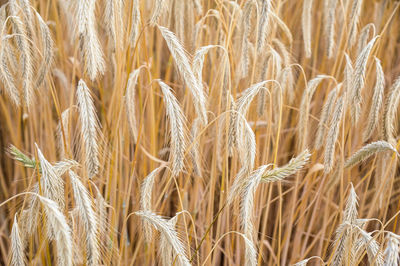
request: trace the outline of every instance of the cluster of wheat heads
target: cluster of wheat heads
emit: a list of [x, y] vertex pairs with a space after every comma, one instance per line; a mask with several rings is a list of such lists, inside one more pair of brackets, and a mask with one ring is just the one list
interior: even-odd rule
[[183, 0], [0, 0], [0, 148], [0, 264], [21, 265], [377, 265], [398, 265], [400, 248], [398, 151], [399, 141], [397, 115], [400, 96], [400, 3], [386, 0]]

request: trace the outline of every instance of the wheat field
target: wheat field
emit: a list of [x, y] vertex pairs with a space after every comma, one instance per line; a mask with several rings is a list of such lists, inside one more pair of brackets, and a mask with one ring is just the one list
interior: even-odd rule
[[0, 265], [327, 265], [399, 265], [400, 247], [400, 178], [398, 166], [400, 138], [397, 112], [400, 98], [400, 2], [387, 0], [47, 0], [1, 0], [0, 82]]

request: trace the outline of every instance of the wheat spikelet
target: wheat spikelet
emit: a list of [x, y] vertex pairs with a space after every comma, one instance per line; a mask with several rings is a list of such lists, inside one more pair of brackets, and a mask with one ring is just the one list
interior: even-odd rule
[[105, 70], [105, 63], [103, 58], [103, 54], [99, 40], [97, 34], [95, 26], [95, 4], [96, 0], [89, 0], [85, 1], [77, 1], [77, 5], [75, 13], [75, 19], [76, 29], [79, 39], [81, 51], [84, 61], [85, 65], [85, 69], [91, 80], [95, 80], [98, 75], [102, 75]]
[[310, 58], [312, 54], [311, 45], [311, 33], [312, 27], [311, 23], [312, 17], [312, 12], [313, 0], [306, 0], [303, 2], [302, 19], [302, 28], [304, 45], [305, 53], [307, 58]]
[[249, 171], [253, 170], [256, 153], [256, 145], [255, 136], [253, 131], [246, 120], [243, 118], [244, 121], [242, 123], [244, 124], [240, 131], [239, 131], [237, 136], [239, 141], [238, 142], [238, 146], [239, 156], [243, 167], [246, 167]]
[[[140, 203], [140, 209], [143, 211], [151, 211], [152, 209], [152, 192], [156, 175], [163, 169], [163, 166], [160, 166], [152, 171], [144, 180], [141, 186]], [[150, 243], [152, 239], [152, 235], [151, 224], [144, 220], [143, 225], [144, 235], [147, 242]]]
[[369, 55], [377, 38], [378, 37], [374, 37], [362, 51], [358, 56], [355, 64], [351, 86], [351, 97], [352, 99], [351, 112], [354, 124], [357, 123], [360, 116], [361, 110], [361, 105], [362, 99], [361, 92], [363, 88], [365, 83], [364, 78], [366, 71], [366, 67]]
[[348, 44], [351, 48], [353, 46], [356, 41], [358, 30], [357, 28], [359, 19], [361, 14], [361, 9], [363, 0], [353, 0], [352, 3], [350, 17], [350, 30], [348, 40], [349, 40]]
[[47, 198], [37, 195], [38, 198], [43, 205], [46, 216], [46, 224], [54, 234], [54, 238], [56, 242], [57, 252], [57, 257], [58, 265], [72, 266], [72, 242], [71, 231], [65, 217], [60, 210], [56, 202]]
[[329, 119], [331, 114], [333, 110], [337, 95], [337, 94], [341, 87], [339, 85], [328, 94], [326, 102], [323, 107], [322, 110], [318, 126], [317, 135], [315, 141], [315, 148], [318, 149], [322, 146], [324, 140], [327, 124], [328, 126]]
[[132, 4], [133, 8], [132, 13], [131, 27], [130, 36], [130, 41], [132, 46], [135, 44], [139, 36], [139, 31], [140, 25], [141, 19], [140, 21], [141, 16], [140, 9], [140, 5], [139, 0], [133, 0]]
[[38, 156], [39, 161], [42, 174], [40, 181], [42, 190], [45, 197], [55, 201], [62, 210], [65, 208], [64, 195], [64, 182], [60, 176], [58, 176], [56, 171], [52, 165], [48, 162], [37, 145], [35, 144], [37, 150]]
[[174, 228], [173, 224], [168, 221], [160, 216], [153, 213], [149, 211], [139, 211], [134, 213], [143, 220], [147, 221], [159, 231], [167, 241], [170, 246], [172, 247], [173, 251], [174, 257], [176, 257], [176, 261], [177, 265], [191, 265], [186, 255], [182, 242], [179, 240], [178, 235]]
[[384, 151], [391, 151], [396, 153], [396, 155], [400, 156], [397, 151], [395, 147], [389, 143], [385, 141], [378, 141], [371, 143], [363, 147], [349, 158], [345, 163], [344, 167], [351, 167], [359, 163], [360, 162], [364, 161], [376, 153]]
[[269, 15], [272, 3], [271, 2], [273, 1], [269, 0], [264, 0], [266, 1], [262, 1], [261, 12], [259, 19], [258, 27], [257, 46], [257, 51], [262, 51], [265, 45], [267, 35], [270, 29]]
[[281, 72], [279, 74], [278, 81], [282, 88], [282, 90], [286, 92], [289, 98], [289, 103], [293, 103], [293, 102], [295, 98], [295, 83], [292, 68], [291, 66], [286, 66], [288, 67], [283, 68]]
[[339, 134], [340, 123], [342, 119], [343, 113], [344, 99], [342, 95], [338, 100], [334, 110], [327, 137], [325, 146], [324, 157], [324, 172], [327, 173], [331, 171], [334, 161], [335, 148], [335, 144]]
[[153, 6], [153, 11], [152, 15], [150, 19], [150, 25], [155, 26], [158, 21], [160, 16], [165, 12], [167, 8], [166, 1], [164, 0], [155, 0], [154, 7]]
[[175, 176], [179, 174], [182, 170], [184, 166], [184, 155], [186, 147], [186, 144], [184, 128], [185, 120], [186, 120], [177, 100], [171, 91], [172, 89], [166, 84], [160, 80], [157, 80], [160, 86], [163, 94], [164, 95], [163, 100], [164, 100], [167, 114], [170, 123], [171, 145], [171, 153], [170, 153], [172, 164], [172, 175]]
[[74, 160], [68, 159], [66, 159], [55, 163], [54, 165], [54, 169], [56, 173], [58, 176], [62, 176], [64, 174], [69, 170], [78, 166], [79, 166], [79, 163]]
[[308, 128], [309, 112], [309, 108], [311, 101], [312, 98], [318, 85], [324, 80], [322, 79], [330, 78], [330, 76], [324, 75], [318, 75], [307, 83], [307, 86], [303, 93], [303, 94], [300, 105], [299, 120], [299, 125], [298, 129], [299, 134], [299, 138], [302, 142], [307, 135], [308, 137]]
[[384, 118], [384, 122], [383, 133], [384, 137], [388, 142], [393, 143], [395, 142], [394, 131], [394, 126], [396, 113], [400, 97], [400, 77], [398, 77], [395, 81], [391, 88], [386, 100], [385, 107]]
[[135, 143], [137, 142], [138, 130], [137, 122], [136, 117], [136, 112], [135, 110], [136, 106], [135, 102], [136, 88], [137, 82], [140, 72], [140, 68], [139, 68], [135, 70], [134, 70], [129, 76], [127, 84], [125, 98], [125, 102], [129, 126], [134, 142]]
[[374, 92], [372, 100], [370, 112], [369, 113], [367, 125], [364, 131], [363, 136], [364, 140], [368, 139], [372, 136], [373, 131], [378, 123], [379, 113], [382, 103], [384, 91], [385, 83], [384, 73], [379, 59], [375, 57], [376, 69], [376, 81], [374, 89]]
[[385, 257], [383, 266], [398, 266], [399, 264], [400, 259], [399, 255], [400, 251], [399, 242], [398, 236], [392, 233], [388, 233], [387, 237], [387, 246], [384, 253]]
[[11, 260], [10, 265], [15, 266], [21, 266], [26, 265], [25, 260], [23, 239], [21, 236], [20, 230], [17, 221], [17, 217], [15, 214], [14, 218], [14, 222], [12, 228], [10, 239], [11, 245]]
[[69, 170], [69, 175], [73, 190], [74, 194], [75, 202], [78, 213], [83, 222], [86, 233], [87, 263], [89, 265], [98, 265], [100, 261], [100, 252], [99, 243], [97, 235], [98, 225], [98, 221], [95, 213], [92, 207], [92, 204], [89, 193], [85, 187], [81, 182], [78, 176], [73, 172]]
[[41, 65], [38, 74], [35, 85], [36, 88], [40, 88], [44, 80], [47, 73], [51, 66], [53, 58], [53, 49], [54, 45], [49, 28], [40, 15], [36, 12], [35, 12], [37, 19], [39, 22], [40, 29], [41, 33], [42, 42], [44, 46], [44, 61]]
[[334, 36], [335, 38], [335, 13], [337, 4], [337, 0], [329, 0], [324, 2], [324, 34], [326, 39], [327, 45], [327, 54], [328, 58], [332, 58], [333, 56], [335, 41]]
[[179, 72], [183, 79], [183, 80], [189, 88], [194, 100], [195, 105], [195, 109], [198, 117], [200, 117], [203, 124], [207, 124], [207, 120], [206, 107], [207, 99], [201, 83], [196, 77], [192, 69], [185, 51], [183, 47], [179, 41], [173, 33], [166, 28], [159, 26], [158, 27], [161, 33], [166, 42], [171, 54], [174, 59]]
[[99, 151], [98, 142], [98, 135], [99, 125], [94, 104], [89, 89], [83, 80], [80, 80], [77, 89], [76, 94], [78, 105], [79, 114], [81, 125], [81, 134], [82, 138], [85, 148], [85, 162], [86, 168], [90, 178], [98, 174], [99, 168], [100, 167], [99, 162], [98, 156]]

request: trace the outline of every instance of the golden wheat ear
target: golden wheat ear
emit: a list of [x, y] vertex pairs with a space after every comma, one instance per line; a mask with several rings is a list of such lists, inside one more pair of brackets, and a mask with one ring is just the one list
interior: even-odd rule
[[81, 126], [81, 135], [84, 146], [85, 166], [90, 179], [98, 174], [100, 166], [99, 159], [99, 152], [98, 137], [99, 125], [98, 118], [96, 114], [96, 111], [90, 91], [86, 84], [83, 80], [80, 80], [76, 91], [76, 95], [78, 106], [79, 115]]
[[11, 256], [10, 265], [15, 266], [21, 266], [26, 265], [26, 262], [24, 250], [24, 240], [21, 234], [17, 220], [17, 215], [14, 216], [14, 221], [11, 232]]

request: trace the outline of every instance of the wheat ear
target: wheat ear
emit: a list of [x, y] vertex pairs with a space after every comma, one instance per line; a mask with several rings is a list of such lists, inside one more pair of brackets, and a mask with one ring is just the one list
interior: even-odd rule
[[193, 167], [193, 169], [196, 175], [200, 177], [202, 176], [201, 163], [201, 161], [199, 151], [200, 146], [199, 143], [198, 136], [200, 128], [200, 124], [201, 122], [199, 118], [196, 118], [193, 123], [192, 125], [191, 132], [191, 138], [192, 142], [191, 155]]
[[358, 23], [361, 13], [361, 9], [363, 0], [353, 0], [352, 3], [350, 17], [350, 31], [348, 39], [349, 41], [348, 45], [351, 47], [355, 44], [357, 38], [358, 28], [357, 30]]
[[251, 22], [251, 16], [254, 5], [256, 4], [254, 0], [247, 0], [243, 8], [243, 12], [242, 16], [241, 25], [242, 42], [240, 62], [239, 64], [240, 74], [240, 78], [243, 78], [247, 76], [249, 69], [249, 40], [248, 40], [250, 32]]
[[24, 242], [23, 238], [22, 238], [17, 220], [17, 216], [15, 214], [14, 218], [14, 222], [12, 228], [10, 240], [11, 242], [11, 260], [10, 265], [15, 266], [22, 266], [26, 265], [25, 261], [24, 246], [23, 242]]
[[140, 5], [139, 0], [133, 0], [132, 3], [133, 7], [132, 14], [131, 26], [130, 37], [130, 41], [132, 45], [133, 46], [136, 42], [139, 36], [139, 31], [141, 19], [140, 20], [141, 15], [140, 10]]
[[300, 105], [299, 122], [298, 133], [299, 131], [299, 138], [303, 143], [303, 139], [308, 136], [308, 130], [309, 112], [309, 108], [311, 101], [316, 89], [321, 82], [325, 79], [330, 77], [331, 76], [323, 75], [318, 75], [307, 83], [307, 86], [303, 93], [303, 94]]
[[[162, 264], [166, 266], [173, 265], [174, 263], [174, 258], [173, 249], [171, 245], [169, 244], [168, 239], [164, 234], [160, 234], [160, 246], [159, 251], [161, 259]], [[175, 228], [177, 221], [177, 217], [178, 213], [176, 215], [167, 221], [167, 222], [171, 224], [172, 228]]]
[[38, 156], [39, 161], [42, 174], [40, 181], [42, 190], [45, 197], [55, 201], [62, 210], [65, 208], [64, 195], [64, 182], [60, 176], [57, 173], [55, 169], [46, 159], [37, 145], [35, 144], [37, 150]]
[[378, 124], [379, 112], [382, 105], [385, 83], [385, 79], [383, 70], [379, 59], [375, 57], [376, 69], [376, 81], [374, 89], [374, 92], [372, 100], [370, 112], [369, 112], [367, 125], [365, 129], [363, 134], [364, 140], [370, 138], [377, 124]]
[[81, 134], [82, 138], [85, 148], [85, 162], [86, 168], [90, 178], [91, 178], [98, 174], [99, 168], [100, 166], [98, 156], [99, 156], [98, 137], [99, 125], [93, 100], [89, 89], [83, 80], [80, 80], [77, 89], [76, 94], [78, 105], [79, 114], [81, 125]]
[[72, 266], [72, 242], [71, 231], [69, 226], [64, 215], [60, 210], [56, 202], [47, 198], [37, 195], [38, 198], [42, 204], [47, 218], [46, 221], [47, 226], [50, 228], [51, 232], [53, 232], [56, 243], [57, 251], [57, 257], [58, 265]]
[[387, 246], [384, 253], [385, 257], [384, 266], [398, 266], [399, 264], [400, 259], [399, 255], [400, 251], [399, 240], [399, 236], [394, 234], [395, 233], [389, 233], [387, 236]]
[[[160, 166], [152, 171], [144, 180], [141, 186], [140, 201], [140, 209], [143, 211], [151, 211], [152, 209], [152, 192], [154, 184], [155, 178], [158, 174], [163, 168], [163, 166]], [[152, 235], [151, 224], [144, 220], [143, 223], [144, 235], [147, 242], [150, 243], [152, 239]]]
[[365, 83], [364, 78], [366, 71], [367, 62], [369, 56], [377, 37], [374, 37], [362, 51], [358, 56], [355, 64], [351, 86], [351, 97], [352, 99], [351, 112], [353, 120], [353, 123], [357, 123], [359, 119], [361, 111], [361, 107], [362, 97], [361, 93]]
[[324, 25], [324, 34], [326, 39], [327, 45], [327, 54], [328, 58], [332, 58], [333, 56], [335, 41], [334, 36], [335, 38], [335, 18], [336, 12], [337, 0], [329, 0], [325, 2], [324, 6], [325, 4]]
[[135, 143], [137, 142], [138, 130], [137, 122], [136, 117], [136, 110], [135, 112], [136, 106], [135, 102], [136, 100], [135, 96], [136, 94], [136, 87], [138, 79], [140, 72], [140, 68], [134, 70], [129, 76], [127, 84], [125, 98], [125, 102], [129, 126], [134, 142]]
[[[270, 170], [267, 170], [271, 165], [263, 165], [253, 172], [246, 180], [240, 194], [241, 200], [241, 225], [244, 231], [245, 236], [253, 243], [253, 234], [254, 228], [252, 220], [253, 207], [254, 203], [254, 196], [256, 189], [260, 183], [267, 183], [279, 181], [299, 171], [309, 161], [310, 154], [307, 149], [295, 158], [291, 159], [288, 164], [281, 167]], [[246, 245], [246, 265], [257, 265], [257, 260], [252, 251], [254, 247]]]
[[393, 143], [395, 142], [394, 132], [394, 128], [395, 118], [400, 97], [400, 77], [398, 77], [395, 81], [391, 88], [388, 96], [387, 97], [385, 105], [384, 118], [384, 122], [383, 133], [384, 137], [388, 142]]
[[164, 95], [163, 99], [165, 103], [166, 112], [169, 119], [170, 126], [171, 142], [171, 153], [170, 153], [172, 165], [172, 175], [175, 176], [179, 174], [183, 170], [184, 164], [184, 156], [186, 147], [185, 130], [184, 132], [185, 117], [178, 102], [175, 97], [171, 91], [172, 89], [166, 84], [160, 80], [157, 80], [160, 86], [163, 94]]
[[8, 42], [7, 38], [6, 39], [2, 41], [2, 44], [0, 48], [0, 78], [3, 84], [4, 89], [8, 96], [10, 98], [14, 105], [19, 106], [21, 105], [21, 97], [17, 87], [15, 85], [15, 81], [9, 69], [6, 56], [6, 49]]
[[271, 9], [272, 1], [270, 0], [264, 0], [262, 3], [261, 9], [261, 13], [259, 19], [257, 42], [257, 51], [262, 51], [265, 45], [267, 35], [270, 29], [270, 16], [269, 14]]
[[98, 265], [100, 261], [100, 251], [98, 237], [98, 220], [92, 206], [92, 204], [89, 193], [78, 177], [73, 171], [69, 171], [69, 175], [73, 190], [74, 194], [75, 202], [79, 215], [83, 222], [87, 236], [86, 239], [86, 243], [87, 253], [86, 251], [88, 265]]
[[189, 88], [194, 100], [195, 105], [195, 109], [198, 117], [200, 117], [203, 124], [207, 124], [207, 119], [206, 108], [207, 98], [204, 91], [201, 83], [196, 77], [191, 67], [191, 65], [184, 49], [182, 45], [174, 34], [166, 28], [159, 26], [158, 27], [161, 33], [166, 42], [171, 54], [174, 59], [179, 72], [183, 80]]
[[358, 215], [357, 208], [357, 195], [352, 184], [350, 184], [350, 190], [349, 194], [344, 211], [342, 223], [339, 226], [335, 234], [335, 239], [333, 243], [333, 247], [335, 248], [332, 261], [332, 265], [342, 265], [343, 261], [348, 257], [353, 262], [354, 258], [352, 243], [351, 244], [352, 227], [355, 223]]
[[150, 25], [155, 26], [158, 21], [160, 16], [165, 12], [167, 8], [167, 4], [165, 0], [155, 0], [153, 11], [152, 15], [150, 19]]
[[335, 144], [339, 134], [340, 123], [343, 117], [344, 101], [344, 99], [342, 95], [338, 100], [334, 110], [327, 137], [326, 142], [324, 154], [324, 172], [326, 173], [330, 172], [333, 166], [334, 160], [335, 148]]
[[315, 141], [315, 148], [318, 149], [322, 146], [324, 140], [326, 129], [327, 125], [328, 127], [329, 120], [331, 113], [333, 110], [335, 103], [338, 91], [339, 89], [340, 91], [340, 87], [339, 86], [334, 89], [328, 94], [326, 102], [323, 107], [322, 110], [318, 126], [317, 135]]
[[345, 163], [344, 167], [351, 167], [367, 159], [371, 156], [379, 152], [387, 151], [391, 151], [395, 153], [396, 153], [397, 156], [400, 156], [397, 151], [395, 147], [391, 144], [385, 141], [378, 141], [368, 144], [363, 147], [349, 158]]
[[47, 25], [40, 15], [36, 12], [35, 12], [37, 19], [38, 19], [41, 33], [42, 42], [44, 46], [44, 62], [42, 63], [38, 73], [38, 76], [36, 80], [35, 86], [36, 88], [40, 88], [44, 81], [46, 75], [51, 66], [53, 58], [53, 51], [54, 43], [52, 39], [50, 31]]
[[373, 30], [373, 37], [375, 34], [375, 26], [373, 23], [369, 23], [361, 30], [360, 35], [358, 40], [357, 49], [357, 54], [360, 54], [361, 52], [367, 44], [371, 29]]
[[85, 65], [85, 69], [89, 76], [90, 80], [95, 80], [98, 75], [102, 75], [105, 70], [105, 63], [103, 58], [103, 54], [99, 40], [97, 34], [95, 24], [95, 4], [96, 0], [88, 0], [84, 1], [77, 1], [77, 5], [75, 17], [75, 21], [77, 29], [80, 45], [81, 50]]
[[155, 214], [149, 211], [139, 211], [134, 213], [143, 220], [147, 221], [159, 231], [163, 236], [172, 248], [173, 249], [174, 257], [176, 257], [176, 261], [177, 265], [187, 266], [191, 264], [186, 256], [185, 250], [181, 241], [179, 240], [178, 235], [172, 223], [158, 215]]

